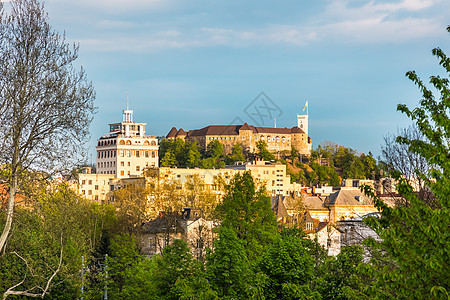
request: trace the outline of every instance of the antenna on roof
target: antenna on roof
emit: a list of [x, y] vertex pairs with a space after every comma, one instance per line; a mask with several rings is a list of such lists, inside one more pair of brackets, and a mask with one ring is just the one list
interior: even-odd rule
[[128, 88], [127, 91], [127, 110], [129, 110], [129, 101]]
[[276, 117], [274, 120], [274, 128], [276, 128]]

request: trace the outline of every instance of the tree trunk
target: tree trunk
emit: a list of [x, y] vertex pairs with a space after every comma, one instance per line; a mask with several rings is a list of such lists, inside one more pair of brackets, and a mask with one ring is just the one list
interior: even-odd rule
[[14, 210], [15, 201], [15, 197], [17, 190], [17, 179], [18, 178], [14, 177], [11, 184], [8, 197], [8, 205], [6, 219], [5, 227], [4, 228], [1, 236], [0, 237], [0, 252], [2, 251], [10, 232], [12, 225]]

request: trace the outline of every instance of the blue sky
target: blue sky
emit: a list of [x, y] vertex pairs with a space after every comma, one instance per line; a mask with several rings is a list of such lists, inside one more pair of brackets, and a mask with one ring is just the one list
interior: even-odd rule
[[199, 128], [212, 124], [229, 124], [236, 119], [254, 123], [243, 111], [262, 91], [282, 110], [277, 119], [277, 127], [291, 127], [296, 125], [296, 114], [301, 112], [305, 101], [309, 100], [310, 135], [315, 146], [326, 140], [347, 146], [362, 152], [372, 151], [377, 157], [384, 136], [410, 124], [407, 118], [396, 111], [396, 105], [402, 102], [414, 107], [419, 101], [419, 92], [404, 76], [408, 70], [415, 69], [424, 79], [440, 71], [436, 60], [431, 54], [431, 49], [438, 46], [450, 54], [450, 36], [445, 29], [449, 24], [450, 0], [346, 1], [263, 1], [99, 0], [46, 0], [46, 6], [52, 26], [59, 31], [65, 31], [68, 40], [80, 42], [80, 56], [77, 62], [85, 68], [96, 89], [98, 112], [91, 127], [92, 140], [89, 145], [91, 152], [95, 150], [95, 140], [109, 130], [107, 124], [121, 120], [121, 112], [126, 105], [127, 89], [135, 121], [148, 123], [147, 133], [153, 135], [166, 135], [172, 126], [186, 130]]

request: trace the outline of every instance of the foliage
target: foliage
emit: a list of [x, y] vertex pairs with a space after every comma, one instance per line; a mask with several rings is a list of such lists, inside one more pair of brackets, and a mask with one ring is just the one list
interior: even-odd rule
[[[399, 136], [396, 142], [408, 146], [408, 151], [424, 158], [431, 167], [428, 173], [419, 174], [430, 188], [439, 203], [439, 207], [431, 206], [421, 200], [404, 178], [397, 174], [396, 179], [400, 181], [397, 190], [406, 200], [407, 205], [391, 208], [375, 197], [375, 206], [379, 208], [382, 213], [382, 219], [371, 218], [367, 221], [377, 232], [382, 240], [377, 244], [374, 240], [370, 244], [373, 248], [373, 257], [370, 265], [361, 266], [361, 272], [370, 276], [368, 280], [362, 284], [361, 292], [354, 292], [352, 296], [359, 297], [363, 294], [368, 297], [389, 298], [423, 298], [448, 299], [449, 295], [450, 285], [448, 280], [450, 255], [450, 246], [448, 224], [450, 224], [449, 198], [450, 192], [450, 163], [448, 159], [450, 152], [448, 141], [450, 137], [450, 120], [448, 114], [450, 103], [450, 93], [448, 76], [450, 72], [450, 59], [438, 47], [431, 52], [439, 59], [439, 63], [444, 69], [447, 77], [433, 76], [429, 77], [432, 86], [439, 95], [439, 100], [434, 96], [432, 91], [417, 75], [414, 71], [407, 72], [406, 76], [417, 85], [422, 93], [422, 98], [417, 108], [411, 110], [405, 105], [398, 105], [398, 110], [404, 113], [414, 121], [418, 129], [423, 135], [425, 139], [414, 139], [404, 136]], [[366, 187], [366, 193], [374, 195], [370, 189]]]
[[264, 290], [264, 296], [268, 299], [296, 299], [298, 298], [291, 295], [300, 289], [303, 299], [320, 297], [317, 292], [313, 292], [310, 285], [314, 278], [314, 259], [307, 248], [302, 243], [302, 237], [294, 234], [281, 234], [266, 250], [259, 261], [257, 269], [267, 275], [268, 279], [268, 283]]
[[353, 246], [349, 246], [342, 248], [340, 253], [335, 257], [329, 257], [324, 266], [325, 271], [318, 283], [318, 288], [322, 296], [322, 299], [348, 299], [345, 289], [350, 288], [356, 289], [359, 281], [354, 278], [358, 276], [357, 266], [362, 262], [363, 256], [362, 257], [363, 251], [361, 247], [357, 245]]
[[258, 140], [256, 143], [256, 148], [258, 149], [258, 153], [260, 157], [264, 160], [268, 161], [276, 159], [275, 158], [275, 156], [271, 153], [268, 150], [266, 141], [262, 140]]
[[249, 259], [253, 259], [263, 252], [264, 248], [274, 240], [277, 230], [277, 224], [275, 216], [271, 208], [270, 198], [266, 194], [264, 188], [256, 189], [255, 183], [249, 171], [242, 174], [236, 174], [226, 189], [226, 193], [221, 203], [217, 206], [217, 216], [221, 221], [221, 225], [233, 228], [236, 232], [239, 239], [243, 241], [243, 244], [247, 252]]
[[235, 231], [232, 227], [221, 225], [219, 229], [219, 234], [218, 238], [214, 243], [214, 252], [207, 256], [207, 277], [214, 289], [222, 298], [231, 298], [244, 297], [246, 293], [250, 279], [251, 272], [250, 267], [243, 241], [239, 239]]
[[130, 279], [135, 276], [134, 270], [139, 263], [141, 258], [136, 247], [136, 241], [131, 236], [124, 234], [117, 234], [112, 237], [110, 245], [110, 255], [106, 261], [108, 273], [108, 288], [110, 289], [114, 299], [123, 299], [123, 289]]
[[[109, 221], [105, 218], [107, 213], [105, 209], [95, 204], [90, 204], [77, 196], [64, 185], [53, 187], [49, 186], [46, 193], [42, 194], [39, 201], [34, 203], [32, 207], [21, 207], [17, 209], [14, 230], [0, 258], [0, 291], [4, 292], [22, 281], [22, 283], [9, 291], [24, 291], [40, 294], [44, 291], [47, 284], [49, 284], [48, 292], [55, 298], [62, 297], [75, 298], [79, 290], [81, 277], [77, 276], [82, 266], [82, 256], [87, 257], [99, 241], [102, 229], [109, 225]], [[1, 215], [0, 225], [5, 221], [5, 216]], [[48, 280], [55, 274], [54, 280]]]
[[129, 233], [138, 232], [142, 223], [149, 220], [151, 216], [150, 213], [150, 204], [147, 198], [149, 192], [143, 180], [142, 181], [128, 184], [123, 188], [113, 192], [114, 201], [114, 205], [116, 209], [117, 225], [114, 227], [117, 232]]

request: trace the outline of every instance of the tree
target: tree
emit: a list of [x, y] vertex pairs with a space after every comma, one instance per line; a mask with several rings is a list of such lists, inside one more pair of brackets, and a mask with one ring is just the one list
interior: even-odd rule
[[[411, 185], [418, 189], [420, 197], [424, 202], [431, 206], [440, 205], [423, 180], [421, 174], [428, 176], [430, 166], [425, 158], [418, 153], [409, 150], [409, 145], [397, 142], [395, 135], [390, 134], [384, 137], [384, 144], [382, 147], [382, 155], [381, 159], [387, 172], [399, 172], [408, 182]], [[409, 140], [424, 140], [424, 136], [415, 125], [412, 125], [406, 129], [398, 130], [397, 135]]]
[[[79, 197], [65, 185], [59, 185], [54, 187], [48, 185], [37, 201], [33, 203], [32, 209], [20, 207], [16, 210], [16, 221], [14, 227], [14, 234], [10, 235], [0, 257], [0, 290], [4, 298], [11, 296], [47, 297], [50, 293], [53, 297], [76, 298], [78, 293], [81, 279], [79, 273], [82, 266], [82, 255], [86, 258], [100, 240], [100, 234], [103, 229], [108, 226], [109, 221], [105, 218], [108, 207], [89, 203]], [[0, 225], [5, 219], [4, 214], [0, 214]]]
[[358, 244], [353, 246], [349, 246], [342, 248], [340, 253], [336, 257], [330, 256], [324, 265], [325, 273], [319, 280], [318, 287], [322, 296], [322, 299], [341, 299], [343, 300], [348, 299], [345, 289], [349, 288], [357, 288], [358, 280], [354, 280], [359, 275], [357, 268], [363, 259], [363, 250]]
[[161, 166], [164, 167], [173, 167], [177, 165], [177, 161], [172, 149], [169, 149], [165, 154], [161, 161]]
[[258, 150], [259, 155], [262, 159], [267, 161], [274, 160], [275, 158], [273, 154], [268, 151], [267, 147], [267, 143], [263, 140], [259, 140], [256, 142], [256, 146]]
[[127, 184], [127, 186], [113, 192], [114, 198], [114, 205], [116, 209], [117, 224], [115, 228], [118, 232], [126, 233], [130, 234], [139, 232], [141, 228], [141, 224], [149, 220], [151, 216], [150, 204], [147, 198], [149, 193], [144, 180], [141, 181]]
[[222, 297], [230, 297], [245, 298], [251, 273], [250, 266], [242, 240], [239, 239], [234, 229], [230, 227], [221, 225], [219, 229], [219, 237], [214, 243], [214, 252], [208, 255], [206, 267], [207, 267], [207, 276], [215, 291]]
[[246, 160], [243, 151], [242, 146], [238, 143], [234, 145], [232, 149], [231, 158], [234, 162], [238, 161], [242, 161], [241, 162]]
[[[407, 72], [406, 76], [418, 86], [422, 94], [419, 106], [411, 110], [404, 104], [398, 105], [397, 109], [404, 113], [414, 121], [418, 129], [423, 135], [425, 139], [410, 139], [406, 137], [398, 136], [397, 142], [408, 146], [408, 150], [424, 158], [430, 166], [430, 171], [419, 175], [430, 188], [439, 203], [439, 207], [431, 207], [420, 200], [406, 180], [397, 174], [397, 178], [400, 182], [398, 186], [398, 191], [407, 201], [408, 205], [391, 208], [375, 197], [374, 204], [383, 213], [381, 218], [368, 218], [367, 222], [374, 228], [381, 238], [381, 242], [377, 243], [373, 240], [369, 243], [373, 248], [372, 253], [374, 257], [369, 265], [364, 266], [362, 271], [373, 279], [363, 286], [363, 292], [366, 298], [372, 297], [385, 298], [413, 298], [422, 299], [426, 298], [445, 299], [449, 297], [450, 284], [448, 279], [450, 255], [450, 246], [448, 225], [450, 221], [449, 201], [450, 195], [450, 150], [448, 142], [450, 138], [450, 120], [449, 116], [450, 96], [449, 76], [450, 72], [450, 60], [441, 49], [436, 48], [431, 52], [439, 59], [439, 63], [444, 69], [446, 77], [430, 76], [430, 84], [439, 95], [438, 99], [414, 71]], [[375, 196], [369, 187], [365, 187], [365, 191], [370, 195]], [[356, 298], [362, 294], [355, 293]], [[450, 26], [446, 29], [450, 32]]]
[[62, 163], [78, 157], [88, 133], [88, 128], [95, 110], [93, 102], [94, 90], [83, 69], [78, 70], [73, 66], [78, 54], [78, 45], [71, 46], [65, 41], [65, 37], [53, 31], [48, 22], [48, 17], [44, 10], [44, 6], [36, 0], [13, 0], [10, 12], [6, 13], [1, 2], [0, 7], [0, 130], [0, 162], [9, 170], [6, 178], [9, 190], [7, 217], [0, 240], [0, 251], [4, 246], [12, 227], [14, 211], [14, 198], [24, 179], [21, 175], [25, 169], [38, 168], [49, 171], [63, 167]]
[[312, 290], [310, 285], [315, 276], [314, 271], [314, 259], [307, 248], [301, 243], [303, 238], [297, 235], [284, 232], [275, 240], [273, 244], [268, 247], [258, 262], [257, 269], [268, 276], [268, 282], [264, 294], [267, 299], [299, 299], [291, 294], [301, 290], [304, 298], [316, 299], [319, 295]]
[[216, 213], [223, 226], [228, 226], [234, 229], [239, 239], [243, 241], [243, 244], [247, 252], [249, 259], [253, 259], [262, 253], [265, 247], [270, 244], [275, 237], [277, 232], [277, 224], [275, 215], [271, 208], [270, 197], [268, 197], [263, 187], [257, 188], [249, 171], [242, 174], [236, 174], [226, 189], [226, 193], [221, 203], [217, 206]]
[[218, 140], [214, 140], [207, 145], [207, 152], [206, 150], [207, 157], [210, 157], [217, 160], [223, 153], [223, 146]]

